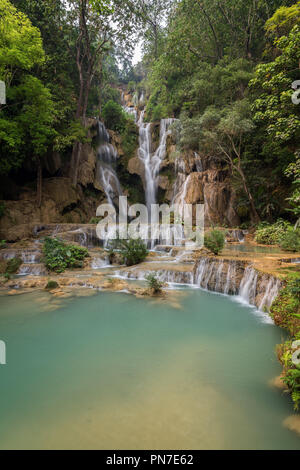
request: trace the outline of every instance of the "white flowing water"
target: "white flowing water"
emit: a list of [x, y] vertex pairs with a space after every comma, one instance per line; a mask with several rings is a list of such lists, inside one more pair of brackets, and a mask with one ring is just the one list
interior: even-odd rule
[[123, 194], [121, 186], [115, 169], [118, 157], [116, 149], [109, 143], [110, 139], [109, 134], [106, 129], [103, 123], [99, 121], [98, 124], [98, 136], [99, 140], [98, 155], [98, 161], [97, 172], [100, 185], [102, 186], [107, 198], [108, 204], [114, 205], [114, 200]]
[[259, 306], [260, 311], [269, 310], [273, 302], [277, 296], [281, 287], [281, 284], [279, 280], [272, 277], [269, 280], [265, 293]]
[[167, 137], [170, 135], [170, 126], [176, 119], [162, 119], [160, 123], [160, 138], [159, 145], [156, 151], [153, 154], [152, 149], [151, 123], [144, 123], [144, 117], [145, 111], [142, 111], [138, 122], [140, 142], [139, 153], [139, 158], [143, 161], [145, 170], [145, 189], [146, 203], [148, 210], [151, 210], [151, 206], [157, 203], [157, 193], [158, 187], [160, 166], [166, 154]]
[[[234, 261], [216, 260], [209, 258], [202, 258], [194, 271], [184, 268], [176, 270], [170, 270], [168, 266], [170, 260], [166, 262], [165, 268], [161, 268], [162, 262], [159, 263], [159, 267], [155, 272], [159, 279], [164, 282], [184, 284], [190, 284], [214, 292], [233, 296], [242, 304], [255, 306], [262, 312], [269, 310], [281, 287], [281, 281], [275, 278], [263, 276], [259, 278], [259, 273], [251, 266], [246, 267]], [[142, 280], [155, 269], [149, 266], [149, 270], [136, 268], [118, 271], [116, 274], [129, 279], [135, 279]], [[267, 283], [266, 289], [262, 299], [258, 305], [258, 300], [261, 292]], [[270, 316], [266, 316], [265, 320], [271, 322]], [[179, 257], [176, 260], [177, 263], [182, 262]], [[238, 273], [243, 270], [241, 274]], [[242, 273], [242, 280], [240, 277]]]
[[245, 269], [243, 280], [242, 278], [239, 292], [239, 296], [247, 303], [254, 306], [255, 302], [256, 293], [258, 274], [256, 270], [255, 270], [250, 266]]

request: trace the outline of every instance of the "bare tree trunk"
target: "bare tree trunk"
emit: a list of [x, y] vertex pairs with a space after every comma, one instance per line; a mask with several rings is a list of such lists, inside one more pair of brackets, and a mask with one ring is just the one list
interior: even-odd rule
[[244, 189], [245, 192], [248, 198], [250, 204], [251, 212], [253, 220], [255, 223], [259, 223], [261, 220], [256, 209], [254, 199], [248, 187], [247, 181], [243, 171], [241, 168], [238, 168], [238, 171], [241, 177]]
[[37, 204], [38, 208], [40, 208], [42, 203], [42, 167], [40, 158], [38, 156], [37, 163]]

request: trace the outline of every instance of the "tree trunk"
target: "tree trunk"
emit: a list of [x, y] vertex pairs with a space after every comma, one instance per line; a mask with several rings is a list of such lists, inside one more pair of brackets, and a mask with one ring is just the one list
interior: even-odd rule
[[38, 208], [40, 208], [42, 203], [42, 167], [40, 158], [38, 158], [37, 161], [37, 204]]
[[255, 223], [259, 223], [261, 220], [256, 209], [254, 199], [248, 187], [247, 182], [243, 171], [240, 167], [238, 170], [238, 171], [242, 179], [244, 190], [248, 198], [250, 204], [251, 212], [253, 220]]
[[[84, 86], [84, 83], [82, 81], [80, 88], [80, 93], [77, 107], [76, 118], [81, 120], [82, 125], [85, 126], [85, 119], [87, 110], [90, 85]], [[82, 143], [76, 142], [73, 146], [71, 161], [70, 170], [69, 174], [72, 181], [72, 185], [75, 187], [77, 186], [78, 176], [78, 171], [81, 158]]]

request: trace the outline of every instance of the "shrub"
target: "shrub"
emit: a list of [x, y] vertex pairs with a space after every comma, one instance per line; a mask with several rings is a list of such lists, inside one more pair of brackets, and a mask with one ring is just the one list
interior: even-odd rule
[[134, 81], [130, 81], [128, 84], [128, 88], [127, 86], [129, 93], [133, 93], [135, 91], [136, 87], [136, 83]]
[[[132, 118], [133, 117], [128, 117], [125, 124], [124, 128], [121, 133], [122, 143], [122, 149], [123, 149], [126, 162], [135, 155], [135, 152], [139, 145], [139, 141], [138, 137], [139, 137], [138, 129], [135, 123]], [[127, 171], [127, 167], [126, 165], [126, 169]]]
[[6, 241], [4, 240], [0, 240], [0, 249], [5, 248], [6, 244]]
[[272, 224], [266, 223], [268, 222], [263, 222], [257, 226], [255, 239], [257, 243], [269, 245], [279, 244], [281, 240], [289, 229], [292, 228], [291, 224], [281, 219], [279, 219], [276, 223]]
[[161, 293], [163, 285], [163, 283], [158, 280], [154, 274], [149, 274], [146, 278], [147, 283], [149, 288], [156, 294]]
[[89, 224], [96, 225], [101, 221], [101, 217], [92, 217], [89, 222]]
[[84, 259], [89, 256], [87, 248], [80, 247], [75, 245], [67, 245], [62, 241], [56, 238], [46, 238], [44, 242], [43, 250], [44, 256], [44, 261], [48, 270], [60, 273], [64, 272], [68, 268], [82, 268]]
[[[115, 241], [114, 248], [119, 250], [123, 263], [128, 266], [132, 266], [140, 263], [144, 261], [148, 255], [148, 251], [144, 243], [141, 239], [136, 239], [120, 240], [120, 239]], [[113, 249], [112, 247], [111, 253]]]
[[292, 356], [295, 351], [292, 347], [294, 340], [300, 340], [300, 277], [298, 277], [289, 279], [286, 285], [281, 291], [273, 303], [271, 309], [271, 315], [277, 325], [288, 330], [292, 337], [292, 339], [277, 347], [277, 352], [279, 359], [283, 366], [283, 380], [290, 390], [296, 411], [299, 410], [300, 404], [300, 369], [292, 362]]
[[56, 289], [60, 286], [59, 285], [56, 281], [50, 280], [49, 280], [45, 288], [47, 290], [51, 290]]
[[225, 236], [223, 231], [217, 230], [213, 230], [206, 234], [205, 235], [204, 240], [204, 244], [206, 248], [213, 252], [216, 256], [217, 255], [223, 250], [225, 243]]
[[102, 112], [102, 116], [104, 120], [105, 124], [107, 128], [118, 132], [122, 132], [125, 128], [126, 124], [126, 116], [121, 105], [111, 100], [109, 100], [104, 106]]
[[300, 230], [295, 230], [291, 228], [289, 228], [282, 236], [280, 242], [280, 246], [283, 250], [295, 252], [300, 251]]
[[16, 257], [11, 259], [7, 262], [6, 273], [9, 276], [16, 273], [19, 269], [23, 262], [21, 258]]

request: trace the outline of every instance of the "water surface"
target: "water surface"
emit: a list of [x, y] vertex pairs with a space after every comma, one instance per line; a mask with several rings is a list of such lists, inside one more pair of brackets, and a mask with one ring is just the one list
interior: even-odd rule
[[0, 298], [0, 338], [7, 342], [7, 366], [0, 366], [0, 448], [51, 449], [64, 448], [79, 449], [300, 449], [300, 438], [281, 424], [293, 412], [290, 399], [268, 385], [269, 381], [281, 372], [274, 353], [275, 345], [283, 339], [283, 331], [265, 322], [254, 310], [224, 296], [187, 288], [179, 292], [180, 298], [172, 305], [134, 297], [120, 293], [98, 293], [93, 296], [59, 301], [47, 294], [28, 294], [20, 296]]

